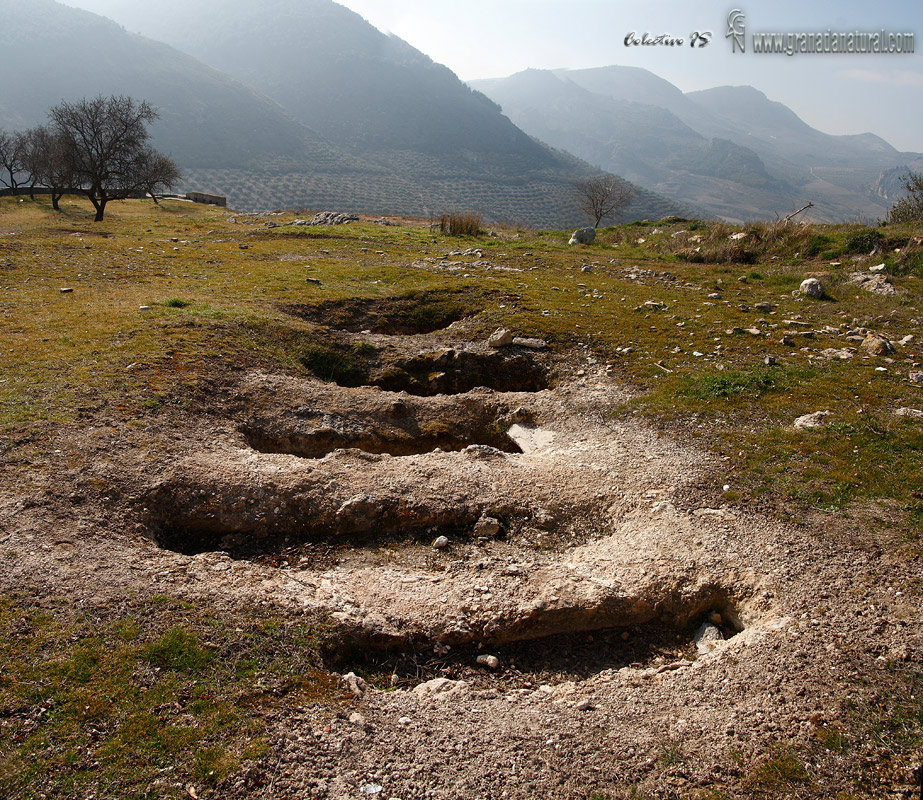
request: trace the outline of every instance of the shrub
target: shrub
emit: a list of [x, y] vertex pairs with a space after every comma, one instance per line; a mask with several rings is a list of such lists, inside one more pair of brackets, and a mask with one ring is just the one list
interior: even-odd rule
[[480, 214], [473, 212], [468, 212], [462, 213], [453, 212], [449, 213], [443, 213], [440, 218], [439, 225], [440, 232], [445, 235], [456, 236], [478, 236], [481, 231], [482, 218]]
[[870, 253], [878, 247], [883, 237], [879, 230], [868, 228], [863, 228], [849, 234], [846, 240], [846, 252], [850, 254], [866, 254]]
[[910, 172], [905, 178], [904, 187], [909, 195], [895, 203], [890, 210], [888, 221], [892, 223], [898, 223], [915, 222], [923, 220], [923, 173]]

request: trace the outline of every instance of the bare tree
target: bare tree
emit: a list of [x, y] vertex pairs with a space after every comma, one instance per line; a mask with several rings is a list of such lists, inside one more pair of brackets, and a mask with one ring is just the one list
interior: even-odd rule
[[151, 196], [155, 204], [159, 203], [156, 192], [158, 187], [171, 188], [179, 181], [181, 176], [178, 168], [172, 160], [155, 150], [149, 148], [145, 154], [144, 162], [142, 168], [142, 178], [141, 187]]
[[635, 196], [635, 188], [628, 182], [616, 176], [604, 173], [594, 177], [576, 182], [574, 186], [579, 208], [590, 218], [594, 220], [594, 228], [598, 227], [602, 220], [608, 218], [619, 219], [622, 212]]
[[73, 159], [69, 149], [68, 141], [43, 126], [31, 129], [25, 133], [26, 146], [24, 160], [26, 170], [31, 174], [32, 186], [40, 185], [50, 189], [53, 209], [59, 210], [59, 202], [64, 193], [72, 188], [74, 184]]
[[16, 132], [9, 133], [0, 129], [0, 168], [7, 176], [0, 175], [0, 183], [11, 189], [15, 189], [22, 184], [21, 178], [24, 167], [23, 161], [24, 149], [24, 138], [22, 133]]
[[[95, 221], [102, 221], [108, 201], [124, 199], [159, 184], [170, 186], [178, 177], [178, 171], [174, 163], [147, 145], [150, 136], [146, 126], [158, 118], [155, 108], [145, 101], [139, 102], [128, 96], [99, 97], [72, 103], [63, 102], [50, 110], [51, 133], [60, 138], [71, 161], [75, 187], [89, 198], [96, 210]], [[154, 163], [160, 164], [160, 177], [153, 172]], [[172, 171], [165, 171], [167, 162]]]

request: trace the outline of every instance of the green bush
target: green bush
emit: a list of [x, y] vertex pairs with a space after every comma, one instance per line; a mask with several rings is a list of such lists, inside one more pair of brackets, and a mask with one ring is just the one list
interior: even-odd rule
[[883, 237], [879, 230], [868, 228], [863, 228], [849, 234], [846, 240], [846, 252], [850, 254], [867, 254], [872, 252], [880, 244]]
[[902, 223], [923, 221], [923, 173], [916, 173], [910, 172], [905, 179], [904, 186], [908, 193], [907, 197], [900, 200], [893, 205], [889, 213], [888, 221], [892, 223]]

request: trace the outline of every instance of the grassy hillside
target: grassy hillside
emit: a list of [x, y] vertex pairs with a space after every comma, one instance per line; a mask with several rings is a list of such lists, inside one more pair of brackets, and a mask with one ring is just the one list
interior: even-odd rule
[[[632, 387], [632, 400], [614, 391], [606, 412], [612, 420], [639, 417], [719, 455], [721, 468], [702, 489], [703, 501], [744, 512], [756, 508], [797, 523], [813, 515], [841, 515], [880, 541], [882, 559], [919, 559], [923, 542], [923, 421], [897, 409], [923, 410], [921, 327], [923, 228], [909, 227], [730, 225], [679, 220], [608, 227], [592, 246], [569, 247], [566, 232], [505, 229], [481, 238], [444, 238], [417, 219], [386, 227], [366, 221], [334, 228], [291, 226], [292, 215], [251, 216], [179, 202], [114, 202], [104, 223], [93, 223], [90, 204], [67, 196], [56, 214], [45, 200], [0, 198], [0, 474], [15, 502], [35, 504], [61, 471], [86, 468], [82, 435], [103, 431], [114, 447], [156, 448], [155, 428], [166, 436], [177, 420], [209, 415], [225, 390], [246, 370], [307, 376], [318, 355], [340, 346], [330, 328], [311, 320], [310, 307], [360, 312], [385, 299], [409, 317], [462, 297], [469, 322], [456, 336], [481, 341], [499, 325], [548, 340], [559, 377], [579, 383], [590, 370]], [[42, 576], [0, 600], [0, 713], [6, 738], [0, 752], [0, 793], [9, 797], [226, 797], [224, 779], [240, 777], [240, 793], [266, 793], [281, 759], [269, 747], [284, 709], [321, 725], [345, 724], [357, 706], [322, 660], [330, 631], [317, 621], [267, 604], [232, 611], [204, 596], [194, 604], [166, 595], [124, 597], [119, 604], [76, 604], [41, 586]], [[866, 785], [877, 779], [876, 753], [901, 764], [914, 764], [921, 743], [920, 704], [910, 695], [851, 706], [809, 746], [790, 733], [794, 745], [772, 761], [735, 754], [728, 790], [783, 787], [794, 774], [801, 797], [826, 797], [823, 775]], [[895, 294], [873, 294], [852, 281], [882, 263]], [[106, 548], [135, 536], [119, 519], [105, 519]], [[796, 292], [808, 274], [822, 279], [828, 296], [816, 301]], [[825, 426], [800, 431], [792, 425], [797, 416], [828, 410]], [[894, 352], [875, 356], [863, 346], [867, 332], [892, 341]], [[368, 342], [349, 351], [353, 360], [367, 358], [376, 348]], [[875, 668], [885, 682], [893, 670], [890, 661]], [[68, 495], [65, 512], [84, 499]], [[87, 491], [112, 492], [106, 481]]]
[[[3, 425], [12, 426], [67, 422], [83, 407], [131, 417], [149, 406], [178, 402], [201, 378], [239, 362], [298, 371], [298, 349], [320, 334], [280, 312], [279, 305], [394, 294], [420, 288], [492, 288], [519, 298], [502, 310], [486, 305], [480, 315], [485, 333], [502, 323], [566, 349], [582, 341], [640, 392], [630, 408], [613, 408], [613, 414], [640, 412], [706, 440], [729, 457], [738, 500], [758, 502], [770, 495], [824, 508], [842, 508], [857, 500], [881, 502], [901, 528], [918, 519], [923, 426], [892, 414], [898, 408], [923, 406], [923, 388], [907, 376], [921, 371], [919, 302], [923, 285], [923, 235], [908, 227], [749, 226], [679, 222], [624, 225], [602, 231], [598, 244], [577, 249], [566, 246], [566, 232], [501, 231], [499, 237], [462, 241], [432, 235], [424, 224], [388, 228], [366, 223], [327, 229], [285, 226], [291, 215], [271, 218], [281, 227], [266, 229], [263, 221], [181, 203], [125, 202], [114, 207], [111, 220], [94, 226], [86, 203], [66, 197], [63, 215], [53, 214], [43, 201], [0, 200], [1, 242], [4, 287], [2, 330], [11, 345], [0, 395]], [[527, 273], [472, 266], [465, 278], [419, 264], [476, 244], [485, 260]], [[850, 282], [852, 274], [885, 263], [896, 294], [873, 294]], [[830, 409], [835, 424], [816, 433], [794, 432], [790, 424], [799, 414]], [[886, 357], [871, 357], [858, 345], [866, 330], [887, 337], [897, 350]], [[792, 293], [807, 275], [821, 276], [831, 299], [816, 302]], [[846, 361], [824, 352], [852, 348]], [[322, 287], [305, 282], [305, 275], [322, 279]]]

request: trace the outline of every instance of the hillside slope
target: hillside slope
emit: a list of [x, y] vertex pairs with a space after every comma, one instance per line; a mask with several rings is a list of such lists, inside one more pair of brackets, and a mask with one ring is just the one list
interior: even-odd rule
[[646, 186], [734, 221], [782, 215], [810, 200], [814, 202], [813, 218], [825, 221], [884, 216], [889, 206], [875, 189], [881, 172], [916, 164], [920, 154], [900, 153], [875, 135], [831, 136], [810, 127], [783, 104], [771, 101], [753, 87], [723, 87], [685, 94], [665, 80], [641, 68], [612, 66], [585, 70], [528, 71], [502, 79], [471, 82], [502, 106], [505, 112], [526, 131]]
[[[238, 0], [201, 0], [195, 4], [165, 0], [154, 5], [124, 4], [125, 20], [148, 35], [162, 39], [211, 65], [259, 91], [259, 96], [309, 132], [315, 150], [322, 142], [331, 152], [284, 158], [263, 151], [257, 141], [246, 159], [213, 157], [209, 162], [186, 160], [174, 149], [192, 183], [228, 195], [241, 208], [335, 206], [373, 213], [434, 214], [453, 209], [472, 209], [491, 219], [545, 226], [575, 225], [584, 221], [575, 208], [572, 181], [595, 171], [595, 167], [540, 143], [515, 126], [492, 101], [462, 83], [454, 74], [399, 39], [381, 33], [353, 12], [328, 0], [272, 0], [258, 6]], [[657, 217], [690, 210], [644, 191], [629, 210], [629, 217]], [[186, 92], [204, 110], [211, 107], [210, 94], [190, 86]], [[140, 73], [157, 78], [158, 71], [147, 57]], [[140, 47], [141, 39], [110, 25], [110, 29]], [[151, 98], [147, 86], [130, 90]], [[49, 0], [41, 0], [46, 9], [62, 8]], [[82, 63], [90, 56], [82, 53], [75, 60]], [[109, 52], [111, 44], [96, 45]]]

